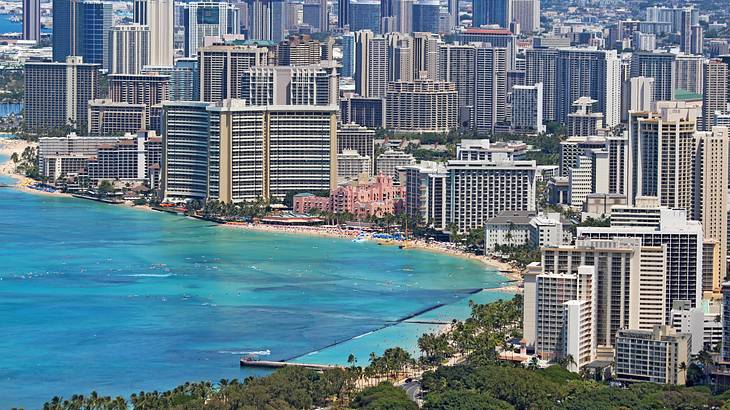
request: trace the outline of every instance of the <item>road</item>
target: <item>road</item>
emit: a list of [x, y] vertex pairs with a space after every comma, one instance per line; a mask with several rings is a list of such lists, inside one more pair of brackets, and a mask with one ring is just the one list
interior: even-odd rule
[[411, 401], [418, 402], [419, 400], [418, 396], [421, 391], [421, 386], [420, 381], [414, 381], [404, 383], [401, 387], [405, 391]]

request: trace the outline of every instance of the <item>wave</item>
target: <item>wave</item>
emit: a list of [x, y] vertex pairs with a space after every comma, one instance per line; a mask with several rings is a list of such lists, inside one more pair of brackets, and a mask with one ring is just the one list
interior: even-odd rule
[[271, 354], [271, 352], [268, 348], [267, 350], [257, 351], [230, 351], [224, 350], [216, 352], [222, 354], [244, 355], [246, 355], [267, 356]]
[[374, 331], [371, 331], [354, 337], [351, 339], [355, 340], [353, 339], [358, 339], [368, 335], [374, 333]]
[[125, 275], [123, 276], [134, 277], [154, 277], [161, 278], [173, 276], [173, 274], [148, 274], [145, 273], [141, 274], [131, 274]]

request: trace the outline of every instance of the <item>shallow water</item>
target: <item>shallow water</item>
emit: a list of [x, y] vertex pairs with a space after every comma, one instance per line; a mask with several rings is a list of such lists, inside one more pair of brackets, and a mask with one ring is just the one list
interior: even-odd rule
[[[246, 352], [270, 352], [268, 360], [290, 359], [316, 351], [320, 352], [298, 360], [320, 362], [345, 362], [350, 352], [365, 361], [368, 355], [399, 343], [412, 350], [418, 334], [435, 328], [431, 325], [400, 324], [392, 326], [394, 321], [437, 304], [450, 304], [423, 316], [440, 320], [467, 314], [466, 303], [473, 289], [497, 286], [502, 280], [496, 271], [473, 262], [438, 254], [336, 239], [253, 232], [218, 227], [204, 222], [160, 213], [139, 211], [79, 200], [38, 196], [0, 187], [0, 317], [0, 407], [37, 407], [53, 396], [95, 391], [107, 395], [126, 395], [139, 390], [167, 389], [189, 380], [241, 378], [262, 372], [238, 367], [238, 358]], [[477, 297], [492, 300], [501, 295], [482, 291]], [[363, 335], [367, 335], [327, 349], [322, 347]]]

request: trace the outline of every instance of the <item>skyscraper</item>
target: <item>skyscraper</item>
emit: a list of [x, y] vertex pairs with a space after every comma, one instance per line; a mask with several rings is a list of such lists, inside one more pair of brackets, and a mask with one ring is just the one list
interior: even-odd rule
[[41, 25], [40, 20], [40, 0], [23, 0], [23, 40], [40, 41], [40, 29]]
[[26, 62], [25, 67], [25, 121], [28, 129], [36, 132], [69, 126], [82, 130], [86, 128], [87, 122], [88, 101], [98, 98], [99, 86], [99, 74], [100, 64], [85, 64], [82, 57], [68, 57], [65, 62]]
[[109, 34], [110, 38], [109, 61], [109, 72], [112, 74], [137, 74], [141, 73], [143, 67], [149, 64], [150, 52], [149, 44], [150, 42], [150, 36], [149, 27], [145, 25], [133, 24], [127, 25], [118, 25], [113, 27]]
[[556, 91], [556, 108], [557, 120], [565, 123], [568, 114], [572, 111], [572, 104], [579, 98], [585, 96], [597, 100], [597, 110], [603, 113], [605, 126], [612, 127], [619, 124], [621, 115], [620, 74], [620, 63], [616, 51], [575, 48], [567, 48], [558, 50], [556, 69], [557, 78]]
[[440, 5], [438, 0], [419, 0], [412, 6], [413, 22], [412, 30], [415, 32], [424, 32], [437, 33], [439, 32], [440, 10]]
[[705, 240], [710, 239], [717, 241], [721, 250], [714, 271], [718, 272], [711, 282], [711, 286], [707, 287], [706, 291], [719, 291], [722, 280], [726, 277], [727, 222], [728, 202], [727, 188], [728, 184], [728, 140], [730, 136], [727, 127], [712, 127], [711, 131], [705, 132], [699, 132], [695, 134], [697, 150], [695, 156], [695, 208], [693, 213], [696, 219], [702, 222]]
[[204, 46], [207, 38], [212, 37], [222, 38], [225, 34], [236, 34], [238, 27], [238, 9], [225, 2], [217, 2], [205, 1], [201, 2], [186, 3], [184, 6], [183, 21], [185, 30], [185, 55], [191, 57], [197, 55], [198, 49]]
[[207, 108], [209, 104], [204, 102], [164, 102], [163, 141], [162, 168], [161, 181], [165, 200], [183, 200], [191, 198], [201, 199], [206, 197], [208, 189], [208, 159], [209, 155], [208, 146], [209, 134], [208, 129], [209, 125]]
[[440, 46], [439, 71], [439, 78], [444, 81], [453, 82], [456, 86], [458, 94], [459, 114], [459, 122], [462, 127], [471, 127], [474, 107], [475, 95], [473, 91], [476, 77], [476, 46], [472, 44], [459, 45], [451, 44], [444, 44]]
[[538, 83], [543, 83], [543, 116], [546, 121], [554, 121], [557, 119], [556, 112], [556, 100], [557, 96], [556, 79], [556, 70], [558, 50], [549, 48], [535, 48], [526, 50], [526, 85], [534, 85]]
[[281, 0], [247, 0], [249, 29], [248, 38], [253, 40], [280, 41], [284, 39], [286, 23], [285, 2]]
[[374, 33], [381, 33], [381, 4], [376, 0], [351, 0], [349, 8], [350, 13], [349, 20], [350, 31], [370, 30]]
[[655, 101], [670, 101], [674, 99], [675, 77], [676, 70], [675, 63], [676, 55], [671, 53], [647, 52], [636, 52], [631, 57], [630, 77], [649, 77], [654, 78], [654, 92], [653, 97]]
[[[290, 192], [316, 191], [333, 189], [336, 185], [336, 159], [337, 151], [336, 106], [301, 107], [297, 106], [250, 106], [239, 100], [225, 100], [208, 108], [210, 114], [209, 143], [208, 197], [223, 202], [255, 201], [259, 198], [281, 200]], [[306, 121], [307, 127], [301, 127], [302, 121]]]
[[109, 31], [112, 26], [112, 4], [99, 1], [83, 1], [76, 4], [77, 15], [76, 20], [77, 25], [76, 30], [77, 50], [77, 54], [83, 57], [85, 63], [99, 64], [106, 70], [109, 66]]
[[475, 94], [473, 125], [477, 131], [485, 133], [494, 133], [499, 126], [506, 127], [507, 105], [507, 70], [506, 65], [507, 53], [505, 48], [499, 47], [492, 47], [482, 44], [476, 48], [475, 63], [475, 83], [472, 88]]
[[714, 123], [714, 119], [717, 112], [722, 114], [727, 112], [728, 94], [727, 96], [728, 82], [728, 65], [718, 60], [710, 60], [704, 64], [703, 83], [702, 117], [700, 130], [709, 131]]
[[355, 72], [355, 35], [352, 33], [346, 33], [341, 37], [342, 51], [342, 68], [341, 73], [343, 77], [353, 77]]
[[663, 102], [657, 105], [658, 112], [644, 112], [632, 113], [628, 122], [631, 158], [631, 186], [628, 203], [633, 203], [636, 197], [642, 196], [657, 197], [661, 206], [676, 209], [685, 209], [690, 216], [694, 208], [693, 194], [694, 166], [693, 162], [695, 147], [694, 134], [696, 130], [697, 114], [695, 109], [687, 107], [682, 103], [674, 102]]
[[337, 0], [337, 7], [338, 27], [343, 28], [349, 26], [350, 4], [350, 0]]
[[538, 31], [540, 28], [540, 0], [512, 0], [512, 20], [520, 24], [520, 31], [523, 33], [532, 33]]
[[491, 25], [496, 24], [503, 28], [508, 28], [510, 23], [512, 20], [512, 0], [473, 0], [473, 27], [479, 27], [483, 25]]
[[174, 40], [173, 36], [174, 26], [174, 0], [142, 0], [146, 2], [145, 14], [147, 24], [150, 30], [150, 65], [159, 66], [172, 66], [174, 55]]
[[202, 101], [216, 102], [229, 98], [240, 98], [241, 88], [241, 77], [248, 67], [267, 64], [268, 49], [262, 47], [229, 45], [215, 45], [199, 49], [199, 55], [200, 91], [199, 96]]
[[699, 305], [702, 294], [702, 272], [703, 238], [702, 226], [698, 221], [687, 220], [687, 213], [683, 210], [676, 210], [658, 206], [655, 198], [642, 198], [635, 207], [613, 207], [610, 227], [577, 227], [577, 239], [597, 239], [640, 238], [642, 247], [666, 247], [666, 256], [662, 258], [666, 265], [665, 287], [658, 289], [657, 295], [664, 298], [664, 317], [665, 323], [669, 318], [666, 312], [670, 311], [674, 301], [683, 300], [688, 301], [693, 307]]
[[76, 43], [76, 10], [77, 0], [53, 0], [53, 11], [54, 19], [52, 41], [52, 53], [53, 61], [61, 62], [65, 62], [67, 56], [77, 56]]
[[388, 47], [387, 40], [381, 36], [376, 37], [370, 30], [355, 32], [355, 39], [356, 48], [355, 55], [355, 67], [357, 71], [355, 75], [355, 91], [360, 95], [364, 97], [371, 97], [384, 98], [386, 92], [388, 80]]

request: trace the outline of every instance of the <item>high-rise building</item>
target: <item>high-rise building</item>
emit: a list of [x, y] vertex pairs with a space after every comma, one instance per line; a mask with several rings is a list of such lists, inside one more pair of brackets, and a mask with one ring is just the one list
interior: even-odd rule
[[40, 41], [41, 35], [40, 36], [41, 22], [40, 17], [41, 13], [40, 0], [23, 0], [23, 39], [37, 42]]
[[441, 43], [441, 39], [438, 34], [422, 32], [412, 34], [413, 42], [413, 67], [414, 71], [413, 76], [414, 79], [423, 78], [434, 80], [438, 80], [439, 58], [439, 51]]
[[475, 93], [472, 125], [478, 132], [493, 133], [500, 127], [507, 128], [507, 50], [502, 47], [491, 47], [487, 45], [481, 45], [476, 48], [475, 61], [475, 84], [471, 85]]
[[191, 57], [196, 56], [199, 49], [205, 46], [210, 37], [220, 39], [227, 34], [237, 34], [239, 23], [238, 9], [235, 7], [225, 2], [218, 2], [204, 1], [200, 2], [185, 3], [183, 7], [183, 22], [185, 34], [185, 55]]
[[145, 21], [138, 21], [139, 24], [145, 24], [149, 26], [150, 30], [150, 65], [157, 66], [172, 66], [174, 55], [174, 41], [173, 34], [175, 25], [174, 21], [175, 15], [174, 4], [174, 0], [142, 0], [145, 1], [144, 13]]
[[728, 180], [728, 142], [730, 137], [727, 127], [712, 127], [711, 131], [705, 132], [696, 132], [695, 137], [697, 146], [695, 156], [695, 184], [694, 207], [693, 216], [702, 222], [705, 240], [715, 240], [719, 245], [720, 251], [713, 271], [717, 273], [709, 283], [705, 282], [705, 291], [719, 291], [721, 282], [726, 276], [726, 264], [727, 234], [728, 196], [727, 192]]
[[459, 123], [461, 127], [469, 128], [473, 118], [475, 97], [474, 86], [476, 82], [476, 46], [472, 44], [464, 45], [446, 44], [442, 44], [440, 48], [439, 69], [439, 80], [455, 83], [457, 89], [459, 110]]
[[440, 9], [440, 4], [438, 0], [418, 0], [412, 7], [412, 29], [414, 32], [439, 33]]
[[351, 0], [349, 7], [349, 22], [350, 30], [353, 31], [368, 30], [374, 33], [381, 33], [381, 3], [376, 0]]
[[375, 131], [354, 123], [346, 123], [338, 126], [337, 137], [337, 154], [343, 153], [346, 150], [354, 150], [361, 156], [370, 158], [371, 160], [375, 158], [375, 151], [374, 147]]
[[164, 103], [162, 170], [161, 182], [165, 200], [202, 199], [206, 197], [208, 189], [208, 162], [209, 156], [208, 145], [209, 135], [208, 102], [191, 102], [168, 102]]
[[[643, 246], [639, 238], [618, 238], [614, 239], [577, 239], [574, 245], [555, 245], [542, 247], [541, 263], [532, 264], [531, 269], [540, 272], [536, 278], [530, 278], [529, 282], [536, 280], [538, 286], [531, 292], [525, 292], [525, 302], [535, 306], [535, 319], [525, 321], [525, 325], [531, 325], [535, 330], [525, 328], [526, 334], [535, 334], [534, 345], [538, 353], [554, 357], [563, 355], [568, 341], [561, 341], [559, 336], [560, 318], [549, 319], [540, 313], [551, 310], [544, 302], [551, 288], [540, 288], [540, 280], [558, 275], [580, 275], [581, 270], [590, 267], [590, 280], [594, 286], [591, 295], [593, 305], [590, 310], [588, 326], [592, 329], [591, 345], [595, 355], [595, 350], [614, 347], [617, 332], [621, 329], [650, 329], [655, 325], [664, 323], [667, 316], [664, 306], [664, 297], [666, 266], [663, 259], [665, 252], [663, 246]], [[541, 323], [540, 318], [545, 319], [547, 323]]]
[[631, 158], [631, 181], [629, 195], [629, 203], [633, 203], [634, 199], [639, 196], [658, 197], [660, 204], [673, 209], [683, 209], [691, 213], [693, 209], [694, 151], [694, 134], [696, 130], [697, 114], [696, 110], [677, 102], [663, 102], [657, 105], [658, 112], [653, 113], [649, 112], [631, 113], [629, 123], [629, 134]]
[[286, 3], [281, 0], [247, 0], [248, 8], [248, 17], [249, 27], [248, 36], [251, 40], [280, 41], [284, 39], [284, 33], [286, 24]]
[[479, 27], [485, 25], [497, 25], [503, 28], [508, 28], [512, 20], [512, 0], [475, 0], [473, 4], [473, 27]]
[[[459, 233], [467, 232], [473, 229], [482, 229], [486, 220], [491, 218], [504, 211], [534, 211], [536, 206], [535, 199], [535, 178], [536, 166], [534, 161], [472, 161], [452, 160], [447, 163], [445, 219], [447, 226], [454, 225]], [[445, 229], [446, 225], [438, 228]]]
[[52, 0], [52, 6], [54, 23], [52, 37], [52, 55], [53, 61], [60, 62], [65, 62], [68, 56], [74, 56], [78, 55], [77, 50], [76, 28], [77, 24], [76, 20], [77, 16], [77, 0]]
[[342, 35], [341, 39], [342, 49], [342, 66], [341, 73], [343, 77], [354, 77], [355, 71], [356, 70], [355, 63], [355, 35], [352, 33], [347, 33]]
[[516, 130], [538, 133], [546, 132], [543, 123], [543, 92], [542, 83], [536, 83], [535, 85], [529, 86], [522, 86], [518, 85], [513, 87], [511, 97], [511, 127]]
[[604, 137], [590, 136], [592, 137], [569, 137], [560, 143], [560, 157], [559, 161], [560, 169], [560, 176], [570, 176], [570, 170], [577, 162], [580, 156], [584, 156], [587, 155], [588, 151], [601, 149], [605, 148], [606, 140]]
[[318, 41], [313, 39], [308, 35], [294, 35], [280, 42], [277, 48], [277, 64], [281, 66], [288, 66], [313, 65], [318, 64], [325, 58], [322, 58], [322, 44]]
[[148, 7], [147, 0], [133, 0], [133, 23], [141, 25], [148, 25]]
[[105, 69], [109, 69], [109, 31], [112, 26], [113, 11], [111, 3], [105, 2], [88, 0], [76, 2], [76, 32], [75, 36], [76, 42], [76, 55], [82, 56], [85, 63], [99, 64]]
[[147, 109], [144, 104], [130, 104], [123, 102], [114, 102], [109, 99], [98, 99], [89, 101], [89, 109], [87, 130], [89, 135], [103, 136], [106, 135], [116, 135], [124, 133], [135, 133], [140, 130], [146, 129], [148, 122], [146, 119]]
[[414, 44], [413, 38], [410, 35], [395, 32], [386, 34], [386, 38], [388, 45], [388, 82], [401, 81], [414, 81], [414, 52], [413, 48]]
[[697, 94], [703, 94], [703, 83], [704, 61], [703, 56], [699, 55], [677, 54], [675, 61], [674, 87], [675, 95], [677, 91], [684, 91]]
[[679, 27], [680, 37], [680, 51], [689, 54], [691, 53], [692, 37], [692, 11], [691, 9], [681, 10], [680, 15]]
[[350, 0], [337, 0], [337, 10], [338, 28], [344, 28], [349, 26], [350, 8]]
[[567, 136], [577, 136], [586, 137], [598, 135], [597, 130], [602, 128], [603, 120], [603, 114], [598, 112], [594, 112], [593, 108], [597, 101], [587, 97], [581, 97], [573, 103], [574, 111], [568, 115], [566, 130]]
[[178, 58], [173, 67], [163, 66], [154, 66], [148, 65], [142, 71], [143, 74], [150, 73], [156, 73], [170, 77], [169, 86], [169, 101], [198, 101], [200, 88], [199, 83], [199, 79], [198, 58]]
[[543, 117], [546, 122], [556, 120], [556, 104], [557, 94], [556, 81], [557, 73], [556, 68], [558, 52], [557, 49], [547, 48], [535, 48], [526, 50], [526, 85], [534, 85], [538, 83], [543, 83]]
[[355, 91], [360, 95], [364, 97], [372, 97], [383, 98], [385, 97], [388, 84], [388, 47], [387, 40], [383, 37], [375, 37], [372, 31], [361, 31], [355, 33], [356, 51], [355, 66], [357, 71], [355, 77]]
[[631, 57], [631, 66], [630, 77], [649, 77], [654, 78], [654, 92], [653, 99], [656, 101], [670, 101], [674, 99], [675, 76], [676, 71], [675, 64], [676, 55], [671, 53], [649, 52], [636, 52]]
[[458, 103], [456, 87], [453, 83], [429, 80], [415, 80], [411, 82], [399, 81], [389, 83], [386, 95], [386, 128], [394, 130], [422, 132], [447, 132], [458, 127]]
[[149, 46], [150, 42], [150, 36], [149, 27], [145, 25], [133, 24], [127, 25], [117, 25], [112, 28], [109, 34], [110, 38], [109, 57], [109, 72], [113, 74], [140, 74], [143, 67], [149, 65], [150, 50]]
[[336, 106], [323, 107], [275, 106], [268, 107], [250, 106], [239, 100], [225, 100], [210, 107], [210, 154], [208, 198], [225, 202], [241, 202], [275, 198], [281, 200], [290, 192], [317, 191], [334, 189], [337, 179]]
[[540, 18], [541, 14], [540, 9], [540, 0], [512, 0], [512, 20], [519, 23], [521, 32], [529, 34], [540, 30]]
[[578, 227], [577, 238], [584, 239], [640, 238], [642, 246], [661, 247], [666, 248], [666, 256], [660, 259], [666, 260], [666, 290], [660, 293], [664, 299], [665, 312], [669, 312], [675, 301], [686, 300], [694, 307], [699, 305], [702, 295], [703, 230], [700, 222], [688, 220], [686, 211], [660, 207], [655, 198], [641, 198], [636, 207], [613, 206], [610, 227]]
[[200, 90], [199, 95], [201, 101], [216, 102], [229, 98], [240, 98], [241, 88], [241, 78], [244, 72], [253, 66], [264, 65], [268, 63], [268, 49], [264, 47], [231, 45], [214, 45], [199, 49], [199, 57]]
[[670, 326], [658, 325], [652, 330], [635, 330], [623, 329], [618, 332], [616, 345], [615, 360], [615, 371], [617, 380], [628, 382], [647, 382], [682, 385], [686, 384], [686, 371], [682, 365], [686, 366], [690, 359], [690, 350], [693, 342], [691, 334], [679, 333]]
[[516, 37], [509, 29], [493, 29], [471, 28], [467, 28], [457, 35], [457, 40], [461, 43], [465, 44], [470, 43], [480, 43], [489, 44], [493, 47], [498, 47], [505, 48], [507, 52], [507, 71], [514, 71], [518, 69], [516, 64], [517, 52], [517, 42]]
[[277, 105], [291, 105], [328, 106], [337, 105], [339, 93], [338, 89], [339, 79], [337, 75], [337, 69], [334, 63], [323, 62], [323, 64], [304, 66], [253, 66], [242, 73], [241, 80], [241, 91], [240, 98], [246, 101], [248, 105], [260, 106]]
[[346, 124], [349, 123], [355, 123], [372, 129], [385, 128], [385, 100], [382, 98], [374, 98], [350, 95], [340, 99], [340, 104], [341, 122]]
[[100, 65], [84, 63], [82, 57], [68, 57], [64, 63], [56, 62], [25, 62], [25, 94], [24, 117], [27, 128], [33, 132], [39, 132], [67, 126], [83, 130], [87, 126], [88, 102], [97, 98], [99, 91], [99, 73]]
[[718, 60], [710, 60], [704, 64], [703, 84], [702, 115], [700, 130], [709, 131], [714, 123], [714, 118], [717, 112], [722, 114], [727, 113], [728, 96], [727, 92], [728, 88], [728, 65]]
[[723, 297], [722, 302], [722, 324], [723, 329], [722, 334], [721, 348], [720, 363], [730, 363], [730, 282], [723, 282], [722, 287], [722, 293]]
[[376, 173], [381, 174], [397, 180], [398, 170], [402, 167], [409, 166], [415, 164], [416, 162], [415, 158], [410, 154], [392, 149], [388, 149], [376, 158]]
[[572, 48], [558, 50], [556, 67], [557, 81], [556, 87], [557, 93], [556, 109], [557, 120], [565, 122], [573, 104], [578, 98], [585, 96], [597, 100], [597, 110], [604, 114], [604, 126], [611, 127], [620, 124], [621, 102], [620, 87], [620, 63], [615, 50], [603, 50]]
[[629, 82], [629, 89], [628, 93], [629, 101], [627, 105], [627, 111], [644, 112], [652, 111], [652, 105], [654, 102], [654, 87], [655, 79], [651, 77], [632, 77]]
[[109, 98], [116, 102], [125, 102], [131, 104], [144, 104], [149, 107], [156, 105], [169, 100], [169, 76], [152, 73], [134, 75], [128, 74], [114, 74], [108, 76], [109, 88]]
[[399, 33], [409, 33], [414, 32], [414, 20], [413, 11], [415, 0], [396, 0], [394, 8], [394, 17], [396, 21], [396, 28]]

